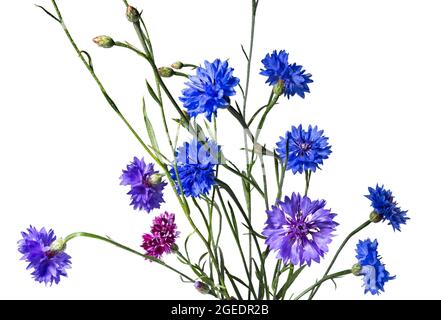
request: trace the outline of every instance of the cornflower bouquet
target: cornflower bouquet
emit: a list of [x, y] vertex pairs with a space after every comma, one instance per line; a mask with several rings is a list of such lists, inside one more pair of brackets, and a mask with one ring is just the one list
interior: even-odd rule
[[[306, 72], [303, 66], [289, 61], [289, 54], [283, 50], [274, 50], [263, 57], [260, 72], [268, 85], [268, 100], [262, 107], [251, 110], [248, 105], [251, 67], [253, 56], [254, 33], [259, 0], [251, 0], [251, 28], [249, 49], [242, 48], [247, 66], [245, 78], [241, 81], [227, 60], [206, 61], [199, 65], [178, 61], [167, 67], [157, 67], [152, 43], [142, 13], [125, 1], [126, 17], [137, 35], [140, 46], [118, 41], [108, 36], [97, 36], [92, 40], [101, 48], [121, 47], [128, 50], [145, 60], [152, 70], [153, 78], [146, 81], [146, 90], [159, 109], [168, 146], [159, 145], [156, 124], [151, 120], [144, 101], [142, 115], [147, 131], [146, 138], [142, 137], [127, 120], [102, 83], [94, 68], [91, 55], [79, 48], [65, 23], [56, 0], [51, 0], [53, 8], [39, 7], [60, 26], [111, 108], [122, 121], [145, 150], [145, 154], [134, 157], [122, 172], [119, 182], [125, 187], [133, 209], [154, 215], [150, 231], [140, 236], [142, 252], [128, 247], [108, 237], [85, 232], [77, 232], [57, 238], [53, 230], [31, 226], [23, 232], [18, 248], [37, 282], [51, 285], [66, 277], [71, 264], [71, 258], [66, 251], [70, 241], [79, 237], [101, 240], [162, 266], [175, 274], [182, 282], [191, 284], [202, 294], [207, 294], [219, 299], [312, 299], [324, 282], [348, 275], [361, 277], [365, 293], [376, 295], [383, 291], [385, 283], [396, 278], [387, 271], [378, 251], [378, 240], [362, 239], [356, 244], [354, 260], [348, 262], [348, 268], [336, 272], [333, 267], [340, 253], [352, 237], [372, 223], [387, 222], [395, 232], [410, 219], [397, 203], [391, 191], [381, 185], [369, 187], [366, 196], [372, 209], [368, 219], [344, 238], [323, 274], [307, 288], [293, 288], [296, 279], [314, 263], [319, 263], [325, 258], [338, 225], [335, 213], [330, 210], [325, 200], [309, 198], [308, 193], [312, 175], [321, 168], [332, 152], [328, 137], [316, 126], [294, 126], [282, 135], [276, 145], [268, 146], [259, 139], [268, 115], [276, 105], [296, 96], [303, 98], [310, 91], [309, 84], [313, 82], [312, 75]], [[229, 112], [234, 122], [243, 129], [244, 146], [241, 151], [246, 164], [244, 168], [232, 162], [217, 141], [217, 112]], [[181, 234], [175, 222], [175, 213], [166, 211], [165, 187], [172, 190], [182, 210], [177, 214], [185, 216], [192, 230], [191, 234]], [[304, 175], [305, 187], [301, 190], [284, 190], [284, 182], [287, 175]], [[165, 83], [165, 78], [186, 78], [185, 86], [177, 100]], [[195, 258], [188, 245], [192, 237], [197, 237], [205, 249], [203, 254]], [[264, 227], [256, 227], [253, 223], [255, 214], [266, 215], [267, 219]], [[222, 243], [226, 233], [234, 240], [235, 247], [223, 248]], [[190, 134], [190, 139], [181, 143], [179, 133], [184, 130]], [[239, 272], [230, 268], [237, 259], [244, 269]], [[173, 266], [164, 260], [165, 255], [170, 255], [177, 260]], [[273, 172], [274, 187], [268, 183], [268, 172]], [[255, 199], [261, 200], [265, 207], [255, 208]], [[168, 102], [173, 106], [172, 111], [165, 107]], [[235, 178], [230, 184], [226, 182], [227, 177]], [[174, 117], [166, 116], [173, 111]]]

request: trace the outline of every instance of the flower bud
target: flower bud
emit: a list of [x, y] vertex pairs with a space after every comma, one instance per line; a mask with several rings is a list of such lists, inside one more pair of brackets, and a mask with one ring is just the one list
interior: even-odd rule
[[50, 250], [53, 254], [58, 253], [64, 251], [66, 247], [66, 243], [63, 238], [60, 238], [51, 243]]
[[158, 173], [154, 174], [149, 177], [149, 184], [152, 185], [156, 185], [162, 182], [162, 179], [163, 175]]
[[175, 253], [179, 252], [179, 247], [175, 242], [172, 246], [172, 252]]
[[277, 97], [281, 96], [284, 92], [285, 88], [285, 82], [283, 80], [279, 80], [275, 86], [273, 88], [273, 92], [276, 97]]
[[370, 213], [369, 220], [374, 223], [378, 223], [378, 222], [382, 221], [382, 216], [375, 211], [373, 211]]
[[202, 294], [206, 294], [209, 293], [210, 289], [207, 284], [204, 283], [200, 281], [195, 281], [194, 286], [197, 291]]
[[178, 70], [183, 68], [184, 64], [180, 61], [178, 61], [174, 62], [171, 66], [173, 69], [177, 69]]
[[99, 47], [104, 48], [112, 48], [115, 44], [114, 40], [111, 37], [103, 35], [102, 36], [98, 36], [93, 39], [93, 42], [97, 44]]
[[135, 7], [129, 6], [128, 5], [126, 13], [127, 19], [131, 22], [135, 23], [139, 21], [140, 17], [140, 13], [139, 12]]
[[172, 77], [175, 73], [173, 69], [168, 67], [160, 67], [158, 70], [159, 73], [161, 77], [167, 78]]
[[362, 268], [360, 264], [358, 262], [356, 265], [355, 263], [351, 269], [353, 275], [358, 276], [359, 276]]

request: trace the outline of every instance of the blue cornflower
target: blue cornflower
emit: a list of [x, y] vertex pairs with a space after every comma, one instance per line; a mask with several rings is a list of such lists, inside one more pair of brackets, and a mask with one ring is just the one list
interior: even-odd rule
[[271, 54], [267, 54], [262, 61], [265, 69], [261, 69], [260, 74], [268, 77], [266, 83], [274, 87], [280, 81], [283, 83], [284, 87], [283, 93], [288, 99], [296, 94], [303, 98], [305, 97], [305, 92], [310, 92], [308, 84], [314, 82], [311, 78], [312, 74], [305, 74], [305, 71], [301, 65], [293, 64], [289, 64], [288, 59], [289, 54], [284, 50], [277, 52], [275, 49]]
[[56, 237], [53, 230], [50, 229], [48, 233], [43, 227], [39, 232], [35, 227], [31, 226], [27, 229], [27, 233], [23, 231], [21, 234], [23, 238], [18, 243], [18, 251], [24, 256], [20, 259], [29, 263], [26, 269], [33, 269], [31, 274], [36, 281], [52, 285], [53, 281], [58, 284], [61, 276], [67, 276], [66, 269], [69, 269], [71, 264], [71, 257], [63, 251], [64, 245], [59, 246], [56, 242]]
[[371, 205], [374, 209], [374, 212], [378, 214], [380, 219], [384, 222], [386, 220], [390, 222], [388, 224], [392, 226], [394, 231], [396, 230], [400, 231], [400, 225], [405, 224], [408, 219], [407, 215], [407, 211], [403, 211], [398, 205], [393, 196], [391, 191], [386, 189], [382, 185], [381, 188], [378, 184], [375, 188], [368, 187], [369, 193], [366, 197], [371, 201]]
[[320, 259], [328, 250], [328, 244], [332, 241], [333, 233], [338, 224], [334, 220], [335, 214], [329, 210], [325, 209], [326, 201], [322, 200], [312, 201], [309, 197], [294, 193], [291, 198], [286, 196], [284, 202], [280, 201], [267, 212], [268, 217], [265, 228], [262, 233], [266, 238], [266, 243], [272, 251], [278, 251], [277, 259], [282, 259], [284, 263], [289, 263], [302, 265], [305, 263], [310, 266], [312, 260], [320, 263]]
[[[203, 194], [208, 194], [211, 188], [215, 183], [215, 165], [221, 162], [221, 155], [220, 148], [214, 141], [210, 141], [207, 139], [205, 144], [203, 144], [195, 138], [190, 142], [185, 142], [182, 146], [177, 149], [176, 156], [176, 163], [177, 171], [184, 195], [188, 197], [198, 197]], [[177, 192], [182, 193], [178, 182], [178, 178], [174, 167], [172, 167], [170, 173], [176, 184]]]
[[160, 208], [160, 204], [164, 202], [163, 197], [163, 190], [166, 184], [166, 183], [161, 180], [161, 175], [158, 174], [158, 171], [155, 171], [153, 164], [146, 164], [143, 158], [139, 160], [136, 156], [133, 161], [128, 165], [126, 170], [123, 170], [123, 173], [120, 178], [121, 180], [121, 185], [130, 186], [131, 188], [127, 194], [131, 196], [131, 201], [130, 205], [133, 205], [134, 209], [144, 210], [148, 212], [152, 211], [154, 209]]
[[356, 250], [358, 262], [356, 266], [357, 272], [356, 274], [364, 276], [365, 293], [369, 292], [372, 294], [380, 294], [380, 290], [384, 292], [384, 285], [387, 281], [395, 279], [395, 276], [390, 276], [389, 272], [385, 268], [384, 264], [381, 263], [381, 258], [378, 254], [377, 250], [378, 244], [377, 240], [372, 241], [369, 239], [362, 241], [360, 240], [357, 246]]
[[217, 116], [217, 110], [221, 108], [227, 108], [230, 103], [229, 97], [236, 94], [234, 87], [237, 86], [240, 80], [233, 76], [233, 68], [229, 67], [228, 62], [217, 59], [211, 63], [205, 60], [205, 68], [201, 67], [197, 67], [196, 75], [188, 77], [190, 81], [186, 83], [187, 88], [182, 91], [183, 96], [179, 98], [184, 104], [184, 106], [191, 117], [195, 117], [199, 114], [205, 114], [210, 122], [212, 115]]
[[324, 130], [318, 130], [317, 126], [313, 127], [309, 126], [307, 131], [303, 130], [302, 125], [298, 127], [292, 127], [290, 131], [286, 132], [285, 137], [280, 137], [276, 150], [283, 163], [285, 162], [287, 157], [287, 169], [292, 171], [294, 174], [298, 172], [303, 174], [303, 171], [310, 170], [314, 172], [323, 164], [323, 160], [328, 158], [331, 153], [331, 147], [328, 143], [328, 138], [323, 135]]

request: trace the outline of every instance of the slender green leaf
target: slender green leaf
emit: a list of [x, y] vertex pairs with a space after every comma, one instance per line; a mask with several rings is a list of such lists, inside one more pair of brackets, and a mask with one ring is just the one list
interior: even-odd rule
[[206, 252], [200, 256], [198, 263], [198, 265], [200, 265], [202, 260], [208, 255], [208, 252]]
[[235, 280], [232, 275], [231, 275], [227, 269], [225, 270], [228, 278], [229, 278], [230, 282], [231, 283], [236, 294], [238, 299], [241, 300], [243, 299], [241, 294], [236, 284]]
[[56, 17], [46, 9], [42, 6], [38, 5], [35, 4], [35, 6], [41, 9], [48, 15], [59, 23], [61, 23], [61, 20], [60, 19]]
[[250, 120], [249, 120], [247, 124], [248, 126], [249, 128], [253, 122], [259, 114], [261, 111], [266, 110], [264, 109], [268, 106], [267, 105], [263, 105], [265, 106], [260, 107], [252, 116]]
[[155, 101], [159, 106], [161, 104], [159, 99], [155, 92], [149, 83], [147, 79], [145, 81], [147, 88], [148, 91], [150, 95]]
[[192, 235], [193, 236], [195, 233], [195, 231], [192, 232], [187, 236], [185, 241], [184, 243], [184, 247], [186, 254], [188, 260], [190, 260], [188, 250], [188, 243]]
[[306, 266], [307, 265], [304, 265], [298, 269], [294, 272], [293, 265], [291, 269], [290, 268], [290, 273], [289, 275], [286, 283], [285, 284], [276, 295], [276, 299], [283, 299], [286, 294], [286, 293], [291, 286]]
[[89, 53], [88, 52], [83, 50], [82, 52], [81, 50], [81, 54], [85, 55], [86, 56], [88, 60], [88, 64], [93, 72], [94, 70], [92, 59]]
[[249, 61], [250, 60], [247, 53], [246, 54], [246, 50], [245, 50], [243, 45], [241, 43], [241, 48], [244, 55], [247, 61]]
[[143, 98], [142, 102], [143, 106], [143, 110], [144, 120], [146, 128], [152, 147], [155, 152], [155, 153], [159, 155], [159, 147], [154, 130], [151, 122], [148, 116], [148, 114], [146, 108], [145, 100]]

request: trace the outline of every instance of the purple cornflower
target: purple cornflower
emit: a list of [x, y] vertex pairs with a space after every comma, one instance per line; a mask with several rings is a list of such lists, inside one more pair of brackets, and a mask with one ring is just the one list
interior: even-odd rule
[[272, 251], [278, 251], [277, 259], [281, 259], [286, 263], [290, 262], [295, 265], [302, 265], [305, 263], [309, 266], [312, 260], [320, 263], [320, 259], [328, 250], [328, 245], [332, 240], [333, 232], [338, 224], [332, 220], [336, 215], [329, 210], [324, 208], [326, 204], [326, 200], [321, 200], [311, 201], [308, 197], [293, 193], [290, 199], [287, 195], [283, 201], [279, 201], [272, 209], [267, 211], [268, 218], [262, 234], [267, 237], [266, 243]]
[[174, 245], [179, 234], [177, 227], [175, 223], [175, 215], [172, 213], [165, 212], [154, 218], [152, 226], [149, 234], [143, 234], [143, 244], [140, 246], [145, 249], [148, 256], [151, 256], [159, 259], [165, 254], [171, 253]]
[[51, 228], [48, 233], [44, 227], [39, 232], [35, 227], [31, 226], [27, 229], [27, 233], [23, 231], [21, 234], [23, 238], [18, 243], [18, 251], [24, 256], [20, 259], [29, 263], [26, 269], [32, 269], [32, 275], [34, 279], [40, 283], [51, 284], [54, 282], [58, 284], [61, 276], [67, 277], [66, 269], [69, 269], [71, 264], [71, 257], [63, 251], [64, 249], [64, 244], [62, 240], [56, 241], [56, 237], [53, 230]]
[[160, 204], [164, 202], [163, 197], [163, 190], [166, 184], [166, 183], [161, 180], [161, 176], [154, 168], [153, 163], [146, 164], [143, 158], [139, 160], [136, 156], [131, 164], [128, 165], [126, 170], [123, 170], [123, 173], [120, 178], [121, 180], [121, 185], [130, 186], [131, 188], [127, 194], [131, 196], [131, 201], [130, 205], [133, 205], [134, 209], [144, 210], [148, 212], [152, 211], [154, 209], [160, 208]]

